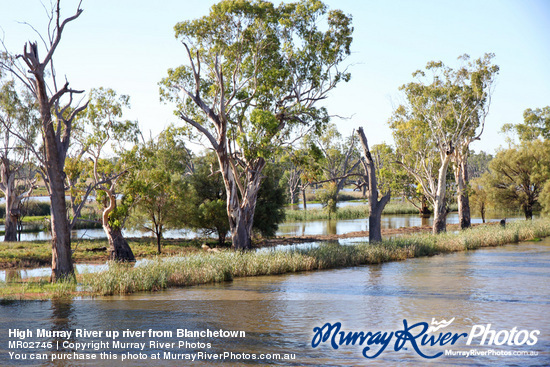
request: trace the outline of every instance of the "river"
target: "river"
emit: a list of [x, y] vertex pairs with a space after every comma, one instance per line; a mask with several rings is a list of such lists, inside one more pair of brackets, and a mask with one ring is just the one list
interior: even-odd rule
[[[204, 359], [224, 352], [234, 353], [232, 365], [260, 365], [271, 363], [296, 366], [419, 365], [444, 365], [449, 366], [480, 365], [509, 366], [546, 365], [550, 364], [550, 288], [550, 237], [540, 242], [531, 242], [369, 266], [294, 274], [237, 279], [224, 283], [166, 290], [161, 292], [89, 300], [57, 301], [4, 301], [1, 306], [0, 363], [9, 365], [27, 364], [31, 361], [9, 359], [8, 352], [20, 352], [21, 359], [29, 350], [7, 349], [8, 328], [28, 329], [109, 331], [142, 330], [173, 332], [173, 338], [127, 337], [119, 340], [146, 344], [143, 351], [133, 347], [128, 356], [142, 359], [119, 362], [128, 350], [116, 348], [108, 338], [69, 337], [69, 342], [103, 341], [111, 343], [87, 354], [118, 356], [118, 361], [105, 359], [88, 363], [83, 361], [46, 361], [45, 365], [67, 366], [92, 365], [198, 365], [220, 363], [203, 360], [198, 363], [162, 359], [164, 351], [180, 354], [203, 352]], [[336, 350], [326, 343], [312, 348], [313, 328], [340, 321], [343, 331], [396, 331], [404, 329], [403, 319], [409, 323], [432, 322], [432, 317], [437, 321], [454, 319], [451, 325], [434, 333], [447, 332], [454, 334], [478, 332], [483, 328], [495, 331], [499, 343], [515, 328], [518, 345], [488, 345], [488, 339], [480, 346], [481, 336], [473, 339], [471, 345], [466, 345], [466, 337], [459, 337], [454, 345], [420, 347], [418, 351], [428, 356], [447, 350], [464, 352], [474, 350], [479, 354], [537, 353], [532, 356], [479, 355], [470, 357], [443, 355], [433, 360], [421, 358], [409, 341], [401, 350], [395, 351], [395, 335], [385, 350], [376, 358], [368, 360], [362, 356], [363, 345], [342, 345]], [[246, 338], [177, 338], [176, 329], [201, 331], [221, 329], [246, 332]], [[296, 360], [259, 360], [260, 354], [296, 355]], [[148, 345], [150, 341], [175, 342], [174, 349]], [[203, 344], [177, 349], [177, 341]], [[64, 338], [42, 337], [40, 341], [64, 342]], [[75, 350], [69, 346], [54, 354], [71, 353]], [[369, 356], [380, 349], [380, 345], [373, 344]], [[537, 338], [535, 345], [526, 345], [536, 340], [526, 338], [529, 333]], [[256, 353], [256, 360], [243, 359]], [[151, 360], [158, 352], [161, 360]]]
[[[326, 235], [342, 234], [351, 232], [362, 231], [368, 231], [368, 218], [361, 219], [339, 220], [318, 220], [291, 222], [284, 222], [280, 224], [276, 234], [278, 236]], [[422, 218], [416, 214], [399, 214], [395, 215], [382, 215], [381, 222], [382, 229], [391, 229], [420, 226], [431, 226], [433, 222], [433, 217], [427, 218]], [[106, 238], [103, 229], [79, 229], [71, 231], [71, 235], [74, 240]], [[199, 232], [187, 229], [165, 229], [163, 233], [164, 238], [191, 238], [203, 235]], [[41, 232], [21, 233], [21, 241], [51, 240], [51, 235], [49, 231], [39, 231]], [[126, 229], [123, 232], [127, 238], [151, 236], [151, 233], [137, 230]], [[450, 213], [447, 218], [447, 224], [456, 224], [459, 222], [457, 213]], [[504, 214], [500, 216], [496, 215], [488, 217], [487, 221], [498, 221], [504, 217]], [[482, 222], [481, 218], [476, 217], [472, 217], [472, 223], [477, 224]], [[516, 216], [507, 220], [511, 220], [522, 219]], [[0, 225], [0, 230], [4, 229], [4, 225]]]

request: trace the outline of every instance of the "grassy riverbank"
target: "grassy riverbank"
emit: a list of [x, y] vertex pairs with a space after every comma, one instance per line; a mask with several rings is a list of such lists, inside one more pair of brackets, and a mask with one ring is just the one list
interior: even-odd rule
[[[3, 242], [0, 246], [0, 269], [5, 268], [19, 268], [43, 266], [51, 266], [51, 241], [30, 241], [28, 242]], [[85, 263], [104, 262], [107, 258], [107, 252], [108, 242], [105, 238], [95, 240], [76, 240], [72, 242], [73, 260], [77, 263]], [[204, 241], [200, 239], [188, 240], [175, 240], [163, 239], [162, 252], [162, 256], [172, 256], [176, 254], [197, 252]], [[152, 257], [156, 256], [156, 242], [151, 238], [145, 238], [137, 239], [128, 239], [129, 244], [137, 258]], [[210, 245], [214, 246], [214, 239]]]
[[307, 250], [251, 252], [198, 252], [170, 258], [155, 258], [145, 264], [134, 267], [122, 264], [112, 264], [106, 272], [79, 275], [78, 280], [80, 292], [76, 292], [76, 286], [73, 282], [50, 286], [45, 280], [12, 284], [4, 282], [0, 284], [0, 296], [7, 298], [27, 298], [31, 292], [40, 298], [49, 298], [79, 295], [108, 295], [160, 290], [168, 287], [193, 285], [226, 281], [238, 277], [278, 274], [353, 266], [403, 260], [408, 258], [441, 254], [459, 251], [472, 250], [483, 247], [496, 246], [544, 237], [550, 235], [550, 218], [530, 221], [519, 221], [510, 223], [504, 228], [497, 225], [480, 226], [458, 233], [449, 233], [436, 236], [429, 234], [418, 234], [385, 241], [379, 244], [361, 244], [350, 246], [341, 246], [337, 244], [327, 244]]

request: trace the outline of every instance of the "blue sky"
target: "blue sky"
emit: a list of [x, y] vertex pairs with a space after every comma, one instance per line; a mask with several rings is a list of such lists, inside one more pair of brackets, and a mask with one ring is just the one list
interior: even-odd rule
[[[550, 0], [505, 0], [463, 1], [427, 0], [373, 1], [331, 0], [325, 2], [332, 8], [338, 8], [353, 16], [354, 36], [351, 56], [348, 60], [352, 77], [350, 82], [339, 86], [325, 103], [331, 114], [352, 117], [346, 120], [334, 120], [342, 134], [346, 135], [359, 126], [364, 126], [370, 145], [385, 142], [392, 143], [391, 133], [386, 123], [394, 108], [402, 98], [398, 90], [399, 86], [412, 80], [411, 72], [424, 67], [429, 60], [440, 60], [452, 67], [457, 66], [457, 57], [465, 53], [476, 59], [488, 51], [496, 54], [494, 62], [501, 67], [482, 140], [475, 143], [474, 148], [492, 153], [505, 142], [504, 136], [498, 132], [502, 124], [521, 122], [524, 109], [550, 106]], [[169, 68], [185, 63], [186, 59], [183, 46], [174, 38], [173, 27], [175, 23], [204, 15], [215, 1], [163, 0], [83, 0], [84, 13], [77, 20], [69, 24], [54, 60], [59, 77], [66, 75], [73, 88], [86, 89], [103, 86], [115, 89], [118, 93], [131, 95], [132, 108], [126, 117], [139, 120], [143, 130], [156, 134], [171, 122], [181, 123], [172, 113], [172, 108], [159, 102], [157, 84]], [[40, 1], [36, 0], [3, 1], [0, 16], [0, 25], [4, 34], [4, 40], [10, 51], [21, 52], [25, 41], [38, 39], [28, 26], [17, 23], [25, 20], [41, 31], [45, 29], [47, 18]], [[63, 0], [62, 11], [67, 16], [72, 14], [78, 2], [73, 0]]]

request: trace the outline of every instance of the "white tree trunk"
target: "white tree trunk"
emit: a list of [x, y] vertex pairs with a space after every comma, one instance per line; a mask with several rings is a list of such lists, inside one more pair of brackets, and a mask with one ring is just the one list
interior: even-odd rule
[[433, 233], [436, 234], [446, 231], [446, 219], [448, 214], [446, 204], [446, 177], [448, 166], [450, 162], [451, 158], [451, 154], [447, 154], [443, 159], [440, 167], [438, 173], [438, 182], [437, 189], [434, 202], [434, 210]]

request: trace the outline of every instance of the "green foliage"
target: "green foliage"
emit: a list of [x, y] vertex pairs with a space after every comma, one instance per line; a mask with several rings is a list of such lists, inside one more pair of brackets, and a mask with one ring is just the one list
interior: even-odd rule
[[545, 185], [550, 179], [550, 141], [542, 142], [538, 140], [524, 142], [519, 146], [498, 152], [496, 156], [490, 163], [490, 169], [491, 173], [486, 175], [485, 179], [489, 182], [490, 186], [492, 200], [503, 208], [516, 209], [520, 208], [524, 211], [526, 218], [530, 218], [534, 211], [538, 210], [538, 200], [542, 190]]
[[226, 195], [223, 180], [220, 173], [212, 173], [212, 169], [216, 164], [216, 156], [212, 153], [207, 153], [203, 156], [199, 156], [194, 159], [194, 172], [187, 179], [192, 189], [193, 194], [191, 195], [192, 207], [192, 212], [189, 217], [189, 225], [193, 228], [202, 230], [206, 234], [216, 233], [218, 238], [219, 245], [224, 246], [226, 235], [230, 228], [227, 213]]
[[324, 184], [322, 189], [319, 190], [316, 195], [317, 199], [322, 203], [323, 208], [328, 215], [329, 220], [338, 210], [337, 205], [338, 200], [337, 199], [338, 191], [336, 182], [329, 182]]
[[[199, 54], [201, 66], [200, 83], [196, 79], [197, 66], [182, 66], [168, 71], [168, 77], [161, 82], [162, 97], [174, 101], [178, 104], [178, 112], [210, 129], [215, 120], [195, 101], [183, 98], [179, 94], [182, 87], [194, 93], [210, 106], [223, 102], [229, 125], [228, 132], [232, 140], [237, 142], [248, 161], [258, 157], [270, 157], [296, 127], [313, 124], [318, 131], [329, 119], [325, 108], [313, 106], [315, 102], [323, 98], [326, 93], [340, 82], [349, 80], [350, 74], [335, 67], [350, 53], [352, 27], [350, 18], [338, 10], [329, 11], [321, 1], [312, 0], [276, 5], [266, 1], [225, 1], [213, 5], [209, 14], [196, 20], [181, 22], [175, 25], [176, 38], [181, 39], [189, 48], [191, 55]], [[305, 91], [297, 95], [296, 90]]]
[[253, 229], [257, 231], [264, 237], [271, 237], [275, 236], [279, 224], [285, 220], [285, 213], [284, 206], [286, 199], [285, 190], [278, 184], [282, 175], [281, 170], [271, 165], [264, 169], [264, 175], [266, 176], [262, 181], [258, 194], [257, 204], [254, 216]]
[[[493, 54], [486, 54], [481, 58], [468, 62], [469, 55], [461, 56], [462, 65], [455, 69], [446, 66], [441, 62], [429, 61], [424, 71], [419, 70], [412, 74], [416, 81], [404, 85], [400, 88], [405, 94], [406, 102], [395, 110], [389, 122], [394, 138], [399, 161], [407, 171], [422, 188], [422, 193], [429, 199], [438, 217], [435, 222], [441, 223], [447, 198], [447, 185], [440, 185], [444, 179], [446, 184], [454, 180], [447, 180], [447, 170], [451, 157], [458, 167], [466, 161], [470, 143], [479, 137], [483, 130], [485, 119], [489, 109], [492, 86], [499, 71], [499, 67], [492, 64]], [[434, 226], [435, 231], [443, 228]]]
[[110, 141], [114, 148], [125, 142], [136, 143], [139, 135], [139, 128], [136, 121], [122, 120], [123, 111], [130, 108], [129, 96], [125, 95], [118, 95], [113, 89], [101, 87], [90, 91], [89, 102], [86, 108], [75, 122], [75, 139], [79, 140], [84, 151], [88, 151], [92, 155], [99, 155], [105, 144]]
[[[224, 243], [226, 234], [230, 230], [227, 215], [226, 193], [220, 172], [212, 173], [212, 168], [215, 164], [216, 156], [210, 152], [202, 156], [196, 157], [194, 165], [194, 172], [187, 179], [193, 190], [192, 205], [194, 209], [190, 224], [193, 228], [200, 229], [207, 233], [217, 233], [220, 245]], [[270, 165], [264, 171], [265, 176], [261, 183], [256, 204], [253, 226], [253, 230], [257, 231], [263, 236], [267, 237], [274, 236], [278, 226], [285, 218], [284, 207], [286, 196], [283, 189], [279, 184], [282, 175], [281, 170]]]
[[534, 110], [530, 108], [525, 110], [523, 115], [524, 117], [524, 122], [517, 124], [505, 124], [502, 129], [503, 132], [512, 132], [516, 133], [521, 141], [529, 141], [541, 138], [544, 140], [550, 140], [550, 105], [543, 108], [538, 108]]
[[492, 202], [489, 195], [489, 188], [490, 184], [483, 178], [487, 176], [480, 177], [476, 177], [470, 181], [469, 198], [470, 205], [473, 211], [480, 213], [484, 223], [485, 221], [485, 214], [489, 207], [491, 206]]
[[550, 180], [548, 180], [545, 185], [542, 191], [541, 190], [540, 198], [539, 200], [542, 206], [543, 210], [546, 215], [550, 215]]
[[181, 228], [187, 225], [191, 204], [189, 200], [190, 190], [184, 176], [190, 169], [192, 156], [185, 146], [180, 131], [173, 128], [169, 128], [160, 134], [156, 140], [152, 139], [136, 146], [124, 153], [122, 159], [127, 166], [128, 172], [124, 179], [123, 193], [127, 202], [133, 204], [133, 225], [138, 228], [146, 229], [156, 236], [159, 247], [163, 231], [167, 228]]
[[[22, 210], [21, 216], [46, 216], [50, 215], [50, 202], [42, 202], [34, 200], [29, 200], [23, 202], [21, 210]], [[5, 217], [5, 204], [0, 204], [0, 217]]]
[[472, 179], [480, 177], [485, 173], [489, 171], [489, 164], [493, 157], [492, 155], [481, 151], [478, 153], [470, 150], [469, 154], [467, 170], [468, 168], [468, 175], [469, 179]]

